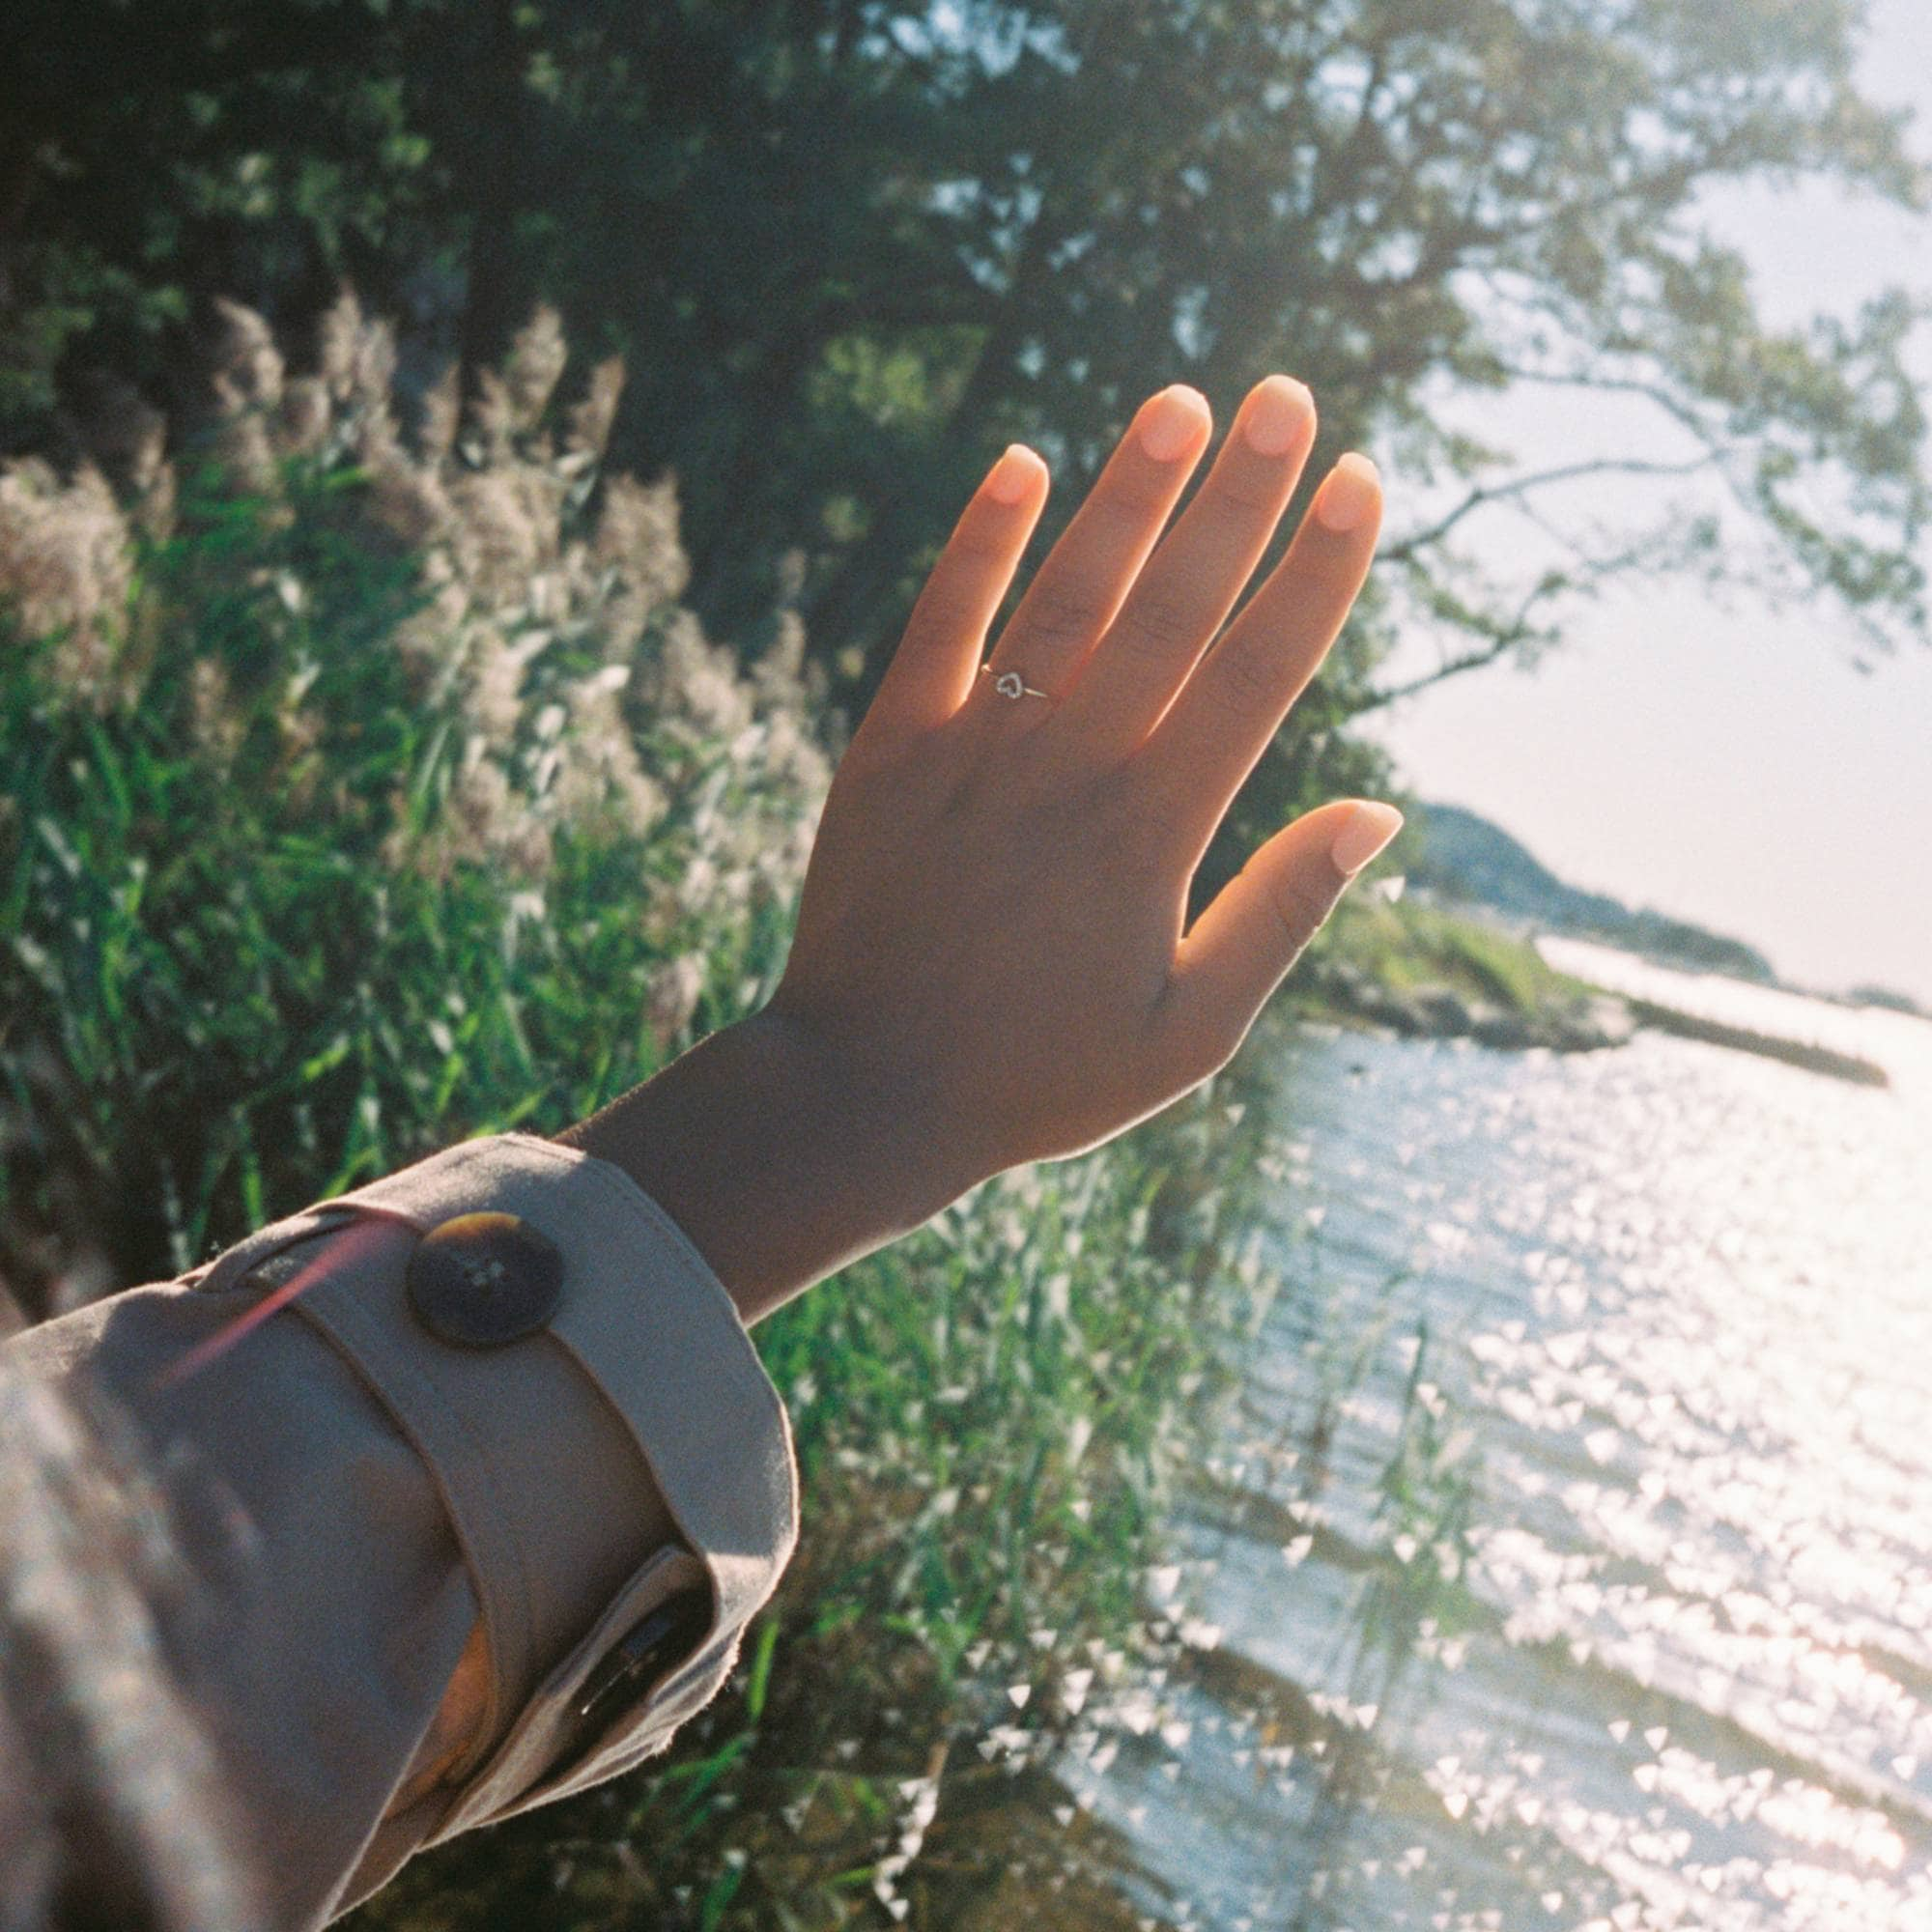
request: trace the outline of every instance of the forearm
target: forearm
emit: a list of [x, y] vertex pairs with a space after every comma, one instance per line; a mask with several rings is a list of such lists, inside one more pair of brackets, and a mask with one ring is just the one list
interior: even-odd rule
[[[213, 1742], [249, 1833], [270, 1855], [263, 1873], [276, 1925], [316, 1926], [375, 1886], [420, 1844], [628, 1768], [714, 1693], [790, 1553], [796, 1532], [796, 1483], [783, 1406], [724, 1295], [658, 1208], [604, 1164], [524, 1135], [474, 1140], [254, 1233], [195, 1275], [114, 1296], [10, 1341], [8, 1364], [114, 1405], [180, 1496], [181, 1558], [200, 1576], [178, 1649], [194, 1701], [218, 1717]], [[459, 1237], [474, 1267], [470, 1325], [449, 1328], [450, 1300], [418, 1298], [424, 1249]], [[554, 1249], [567, 1289], [553, 1304], [539, 1258]]]
[[918, 1095], [887, 1072], [873, 1073], [772, 1009], [710, 1036], [647, 1082], [560, 1136], [565, 1143], [619, 1166], [675, 1220], [727, 1290], [747, 1326], [840, 1266], [916, 1228], [979, 1178], [953, 1139], [939, 1132]]

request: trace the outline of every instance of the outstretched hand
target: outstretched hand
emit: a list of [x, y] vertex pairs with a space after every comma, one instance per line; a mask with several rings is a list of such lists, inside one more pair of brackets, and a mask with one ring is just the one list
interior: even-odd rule
[[1339, 632], [1368, 572], [1380, 521], [1380, 485], [1367, 459], [1345, 455], [1324, 479], [1281, 562], [1226, 625], [1293, 493], [1316, 434], [1308, 390], [1275, 375], [1249, 393], [1201, 490], [1170, 530], [1165, 527], [1211, 436], [1206, 400], [1177, 384], [1146, 403], [990, 652], [984, 644], [1046, 499], [1046, 465], [1023, 445], [1008, 449], [973, 497], [927, 582], [880, 690], [837, 772], [809, 868], [797, 934], [781, 984], [765, 1011], [711, 1039], [567, 1138], [626, 1167], [674, 1215], [753, 1320], [846, 1260], [918, 1224], [967, 1187], [1011, 1164], [1088, 1149], [1162, 1107], [1220, 1067], [1347, 886], [1401, 825], [1392, 807], [1351, 800], [1321, 807], [1269, 838], [1189, 929], [1188, 882], [1230, 803]]
[[1316, 412], [1304, 387], [1274, 376], [1250, 394], [1200, 494], [1163, 540], [1161, 533], [1210, 436], [1208, 404], [1179, 385], [1147, 402], [983, 665], [984, 640], [1045, 502], [1046, 466], [1024, 446], [1009, 449], [972, 500], [930, 577], [872, 707], [839, 767], [811, 859], [792, 957], [773, 1009], [830, 1047], [864, 1081], [898, 1086], [950, 1145], [962, 1180], [1093, 1146], [1172, 1100], [1222, 1065], [1349, 880], [1400, 824], [1391, 808], [1345, 802], [1310, 814], [1272, 838], [1187, 932], [1188, 882], [1230, 803], [1340, 629], [1368, 569], [1380, 518], [1377, 472], [1361, 456], [1342, 459], [1281, 563], [1234, 625], [1213, 641], [1278, 524], [1314, 440]]

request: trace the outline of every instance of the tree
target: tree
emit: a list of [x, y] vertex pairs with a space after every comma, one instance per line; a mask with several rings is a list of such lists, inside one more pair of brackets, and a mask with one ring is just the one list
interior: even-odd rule
[[[1741, 258], [1708, 231], [1707, 192], [1726, 181], [1823, 179], [1921, 210], [1927, 197], [1899, 118], [1872, 108], [1852, 84], [1860, 0], [963, 0], [907, 7], [867, 0], [636, 5], [630, 0], [306, 0], [267, 9], [231, 0], [89, 1], [87, 86], [45, 51], [77, 16], [42, 1], [7, 28], [30, 78], [6, 153], [37, 113], [30, 193], [11, 197], [12, 354], [62, 340], [71, 366], [128, 317], [185, 313], [191, 296], [227, 284], [291, 322], [351, 273], [371, 303], [411, 317], [428, 368], [440, 348], [480, 367], [538, 294], [559, 302], [577, 338], [624, 351], [636, 374], [614, 448], [679, 472], [699, 608], [716, 627], [745, 637], [784, 579], [821, 651], [862, 696], [956, 505], [1006, 439], [1028, 437], [1054, 459], [1064, 517], [1141, 395], [1179, 377], [1224, 400], [1274, 366], [1305, 376], [1323, 403], [1326, 451], [1350, 441], [1398, 453], [1403, 480], [1431, 506], [1391, 532], [1378, 587], [1329, 673], [1325, 699], [1269, 770], [1267, 817], [1312, 778], [1332, 781], [1336, 725], [1397, 694], [1377, 672], [1395, 634], [1434, 636], [1444, 676], [1548, 647], [1572, 599], [1626, 572], [1680, 566], [1832, 598], [1857, 649], [1924, 638], [1925, 421], [1903, 360], [1918, 314], [1902, 295], [1794, 334], [1762, 324]], [[1566, 523], [1561, 491], [1580, 466], [1528, 471], [1455, 424], [1443, 401], [1521, 384], [1615, 392], [1671, 425], [1675, 453], [1591, 460], [1705, 494], [1696, 514], [1603, 537]], [[1483, 520], [1512, 506], [1537, 515], [1549, 540], [1516, 578], [1486, 579], [1466, 543]]]

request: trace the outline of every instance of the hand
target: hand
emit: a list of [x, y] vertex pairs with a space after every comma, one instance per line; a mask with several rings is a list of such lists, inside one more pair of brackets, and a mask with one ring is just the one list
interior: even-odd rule
[[[1346, 455], [1324, 480], [1284, 558], [1231, 625], [1221, 630], [1292, 497], [1316, 433], [1308, 391], [1277, 375], [1249, 394], [1200, 493], [1163, 539], [1162, 532], [1210, 437], [1206, 400], [1179, 384], [1149, 400], [1025, 595], [982, 671], [983, 645], [1046, 498], [1045, 464], [1015, 444], [974, 496], [926, 584], [872, 706], [838, 769], [808, 872], [797, 934], [781, 985], [764, 1012], [710, 1040], [570, 1138], [625, 1165], [681, 1223], [750, 1319], [1007, 1166], [1089, 1149], [1169, 1103], [1222, 1065], [1344, 889], [1401, 825], [1392, 807], [1347, 801], [1315, 810], [1270, 838], [1188, 930], [1187, 885], [1229, 804], [1332, 643], [1367, 574], [1380, 522], [1379, 480], [1366, 458]], [[1010, 670], [1039, 696], [1003, 696], [994, 677]]]
[[[1208, 649], [1258, 561], [1294, 487], [1315, 432], [1314, 406], [1300, 385], [1273, 377], [1250, 397], [1201, 493], [1165, 540], [1155, 544], [1209, 437], [1208, 407], [1194, 391], [1176, 386], [1150, 401], [1020, 605], [981, 675], [981, 646], [1045, 501], [1046, 466], [1020, 446], [1007, 453], [971, 503], [931, 576], [875, 701], [838, 771], [810, 864], [791, 959], [771, 1010], [827, 1048], [866, 1091], [894, 1092], [945, 1146], [953, 1191], [1017, 1162], [1082, 1151], [1165, 1105], [1223, 1065], [1348, 880], [1401, 823], [1390, 808], [1346, 804], [1312, 814], [1274, 838], [1184, 936], [1188, 881], [1231, 801], [1332, 641], [1365, 577], [1379, 523], [1379, 488], [1365, 458], [1344, 457], [1280, 567], [1212, 652]], [[1045, 696], [1002, 696], [992, 679], [1009, 670]]]

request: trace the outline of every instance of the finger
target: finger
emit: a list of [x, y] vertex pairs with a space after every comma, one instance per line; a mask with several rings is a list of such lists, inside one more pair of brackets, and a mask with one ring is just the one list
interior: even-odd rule
[[1086, 499], [1036, 577], [991, 656], [996, 670], [1016, 669], [1032, 684], [1057, 696], [1114, 617], [1178, 499], [1212, 430], [1207, 400], [1187, 385], [1174, 384], [1145, 402]]
[[861, 728], [867, 739], [915, 732], [945, 723], [963, 703], [978, 673], [987, 633], [1013, 578], [1045, 501], [1047, 468], [1037, 452], [1015, 442], [997, 461], [967, 506], [922, 590], [904, 633]]
[[1316, 433], [1315, 406], [1306, 386], [1275, 374], [1250, 391], [1203, 488], [1137, 578], [1119, 613], [1089, 658], [1068, 698], [1069, 716], [1091, 749], [1103, 755], [1125, 752], [1145, 739], [1222, 624], [1263, 554], [1296, 485]]
[[1392, 806], [1350, 800], [1312, 811], [1267, 840], [1199, 917], [1179, 949], [1162, 1009], [1169, 1052], [1183, 1066], [1209, 1070], [1226, 1063], [1259, 1012], [1353, 880], [1400, 830], [1404, 817]]
[[1235, 795], [1338, 635], [1370, 568], [1380, 520], [1381, 496], [1378, 471], [1366, 456], [1346, 454], [1324, 479], [1284, 559], [1183, 686], [1149, 741], [1147, 781], [1168, 800], [1168, 815], [1197, 861]]

